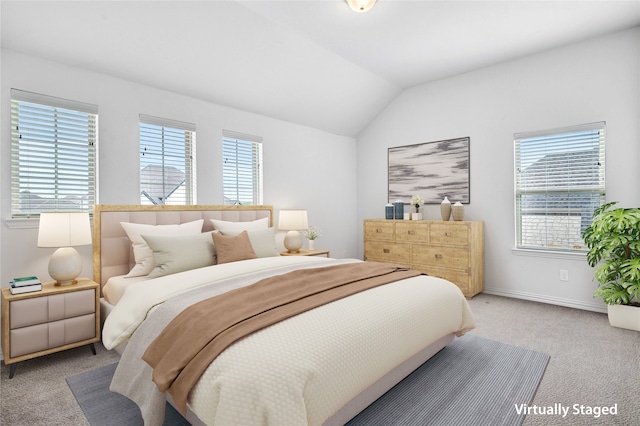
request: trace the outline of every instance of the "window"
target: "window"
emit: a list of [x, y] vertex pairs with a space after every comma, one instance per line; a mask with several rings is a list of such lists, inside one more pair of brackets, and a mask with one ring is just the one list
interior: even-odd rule
[[195, 125], [172, 120], [140, 115], [140, 184], [141, 204], [152, 205], [188, 205], [195, 204], [195, 172], [193, 162], [195, 154]]
[[591, 222], [593, 211], [605, 202], [605, 122], [595, 123], [548, 131], [522, 133], [514, 135], [515, 147], [516, 225], [517, 248], [568, 251], [587, 251], [580, 235]]
[[231, 205], [239, 204], [246, 205], [258, 205], [262, 204], [263, 193], [262, 184], [262, 138], [258, 136], [245, 135], [234, 132], [223, 130], [223, 180], [224, 204]]
[[60, 211], [92, 211], [96, 195], [96, 151], [98, 114], [98, 106], [12, 89], [11, 94], [11, 210], [13, 218], [38, 217], [41, 212]]

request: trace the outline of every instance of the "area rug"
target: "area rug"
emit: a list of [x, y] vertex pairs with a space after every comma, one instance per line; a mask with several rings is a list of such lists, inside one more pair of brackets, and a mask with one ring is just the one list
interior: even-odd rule
[[[532, 402], [549, 360], [549, 355], [468, 334], [455, 340], [349, 422], [350, 426], [363, 425], [421, 425], [521, 425], [525, 417], [524, 413], [516, 408]], [[124, 396], [109, 391], [109, 385], [117, 364], [112, 364], [67, 378], [67, 382], [91, 426], [142, 426], [143, 422], [137, 406]], [[172, 406], [168, 405], [164, 426], [176, 426], [189, 425]]]

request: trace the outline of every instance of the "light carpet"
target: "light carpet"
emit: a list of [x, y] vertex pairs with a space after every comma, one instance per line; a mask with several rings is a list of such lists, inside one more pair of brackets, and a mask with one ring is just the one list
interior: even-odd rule
[[[455, 340], [353, 419], [348, 425], [483, 425], [521, 425], [526, 415], [515, 408], [531, 403], [549, 360], [549, 355], [468, 334]], [[67, 382], [90, 424], [94, 426], [135, 426], [143, 424], [137, 406], [126, 398], [108, 389], [116, 364], [112, 364], [67, 378]], [[176, 426], [189, 424], [169, 405], [165, 425]]]

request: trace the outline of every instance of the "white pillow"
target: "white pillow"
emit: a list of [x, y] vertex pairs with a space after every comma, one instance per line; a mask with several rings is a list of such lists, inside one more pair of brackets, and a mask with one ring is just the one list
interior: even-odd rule
[[214, 229], [218, 230], [222, 232], [233, 232], [237, 231], [238, 233], [244, 230], [268, 229], [269, 225], [269, 218], [265, 217], [254, 221], [238, 222], [224, 221], [220, 220], [210, 219]]
[[193, 235], [166, 236], [162, 235], [141, 235], [153, 252], [155, 267], [148, 275], [149, 278], [153, 278], [208, 266], [215, 265], [215, 254], [212, 233], [216, 233], [219, 231], [209, 231], [209, 232]]
[[[265, 229], [253, 230], [247, 231], [250, 242], [257, 257], [264, 257], [281, 256], [276, 246], [275, 239], [275, 227]], [[242, 231], [220, 231], [224, 235], [235, 236], [239, 235]]]
[[155, 265], [153, 258], [153, 252], [140, 235], [193, 235], [201, 233], [204, 220], [200, 219], [195, 221], [177, 225], [155, 225], [121, 222], [121, 225], [127, 234], [132, 244], [136, 264], [132, 269], [125, 277], [131, 277], [148, 275], [153, 269]]

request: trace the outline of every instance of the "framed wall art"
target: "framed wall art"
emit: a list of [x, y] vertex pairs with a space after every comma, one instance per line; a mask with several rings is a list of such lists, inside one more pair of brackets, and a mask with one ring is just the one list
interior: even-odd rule
[[413, 195], [420, 195], [424, 200], [425, 204], [439, 204], [446, 196], [453, 203], [458, 201], [465, 204], [470, 202], [470, 173], [469, 168], [470, 158], [469, 153], [470, 137], [460, 138], [388, 148], [388, 189], [389, 201], [401, 200], [408, 204]]

